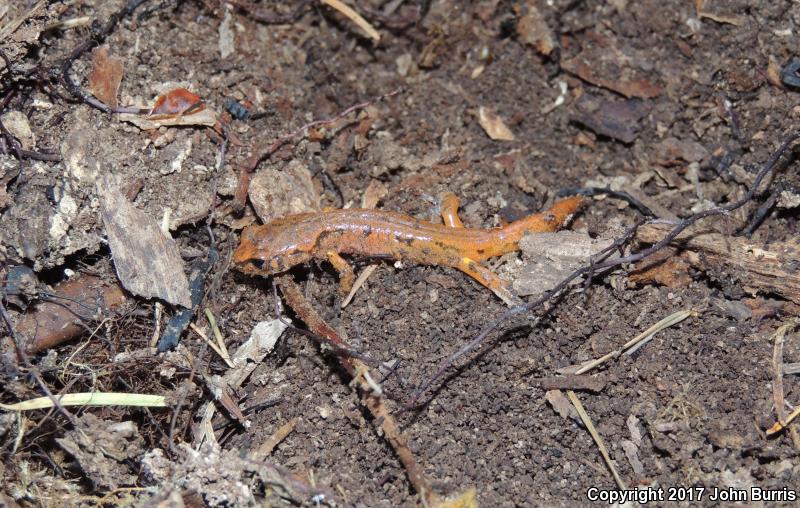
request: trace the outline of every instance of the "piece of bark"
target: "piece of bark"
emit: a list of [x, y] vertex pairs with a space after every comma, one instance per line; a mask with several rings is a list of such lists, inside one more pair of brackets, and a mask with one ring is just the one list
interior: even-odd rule
[[119, 285], [106, 283], [98, 277], [86, 274], [81, 274], [58, 285], [54, 290], [51, 298], [36, 305], [34, 310], [25, 314], [16, 327], [17, 331], [24, 339], [24, 348], [30, 353], [35, 353], [55, 346], [73, 338], [86, 331], [86, 327], [80, 321], [91, 323], [100, 320], [112, 310], [120, 307], [127, 299]]
[[576, 269], [584, 265], [590, 257], [608, 247], [614, 242], [610, 239], [600, 238], [593, 239], [586, 234], [566, 230], [550, 233], [525, 234], [519, 245], [526, 261], [525, 265], [515, 270], [507, 276], [513, 281], [513, 289], [519, 296], [539, 295], [551, 289]]
[[159, 298], [175, 305], [180, 305], [187, 308], [192, 306], [188, 279], [184, 271], [184, 264], [174, 240], [160, 229], [155, 220], [129, 202], [110, 179], [107, 177], [98, 182], [97, 188], [101, 207], [101, 212], [117, 274], [123, 286], [132, 293], [147, 298]]
[[581, 57], [574, 57], [576, 58], [561, 61], [561, 65], [563, 69], [577, 76], [581, 79], [593, 85], [607, 89], [629, 98], [638, 97], [636, 98], [649, 99], [659, 96], [663, 91], [661, 87], [652, 83], [646, 79], [638, 78], [630, 80], [620, 80], [606, 79], [596, 74], [594, 69], [597, 67], [594, 63], [589, 64]]
[[[752, 295], [775, 294], [800, 305], [800, 242], [793, 240], [765, 245], [753, 242], [743, 237], [733, 237], [714, 232], [705, 231], [699, 228], [690, 228], [673, 241], [673, 245], [686, 252], [685, 259], [694, 267], [701, 270], [722, 268], [738, 279], [746, 292]], [[652, 244], [658, 242], [668, 234], [673, 226], [658, 224], [650, 224], [639, 228], [636, 238], [640, 243]]]
[[652, 255], [636, 264], [634, 268], [630, 273], [628, 277], [631, 282], [640, 284], [657, 283], [672, 288], [687, 286], [693, 281], [688, 271], [690, 265], [682, 256], [677, 254], [675, 248], [666, 248], [659, 252]]
[[640, 129], [639, 121], [650, 112], [651, 106], [643, 101], [636, 99], [631, 99], [620, 101], [612, 101], [585, 94], [575, 103], [576, 113], [571, 116], [571, 120], [585, 126], [597, 134], [615, 139], [627, 144], [631, 143], [638, 137]]

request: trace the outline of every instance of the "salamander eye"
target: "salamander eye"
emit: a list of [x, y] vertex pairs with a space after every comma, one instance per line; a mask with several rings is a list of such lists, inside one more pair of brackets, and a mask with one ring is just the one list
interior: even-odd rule
[[259, 259], [255, 258], [250, 260], [249, 261], [249, 262], [253, 268], [254, 268], [258, 270], [262, 270], [266, 267], [266, 263], [263, 259]]

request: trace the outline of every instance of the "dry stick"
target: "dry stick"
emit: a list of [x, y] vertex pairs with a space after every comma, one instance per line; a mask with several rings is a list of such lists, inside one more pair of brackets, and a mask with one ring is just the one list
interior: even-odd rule
[[307, 123], [288, 134], [279, 138], [268, 145], [255, 150], [257, 152], [240, 165], [240, 180], [234, 199], [233, 208], [239, 214], [244, 208], [251, 175], [262, 161], [275, 153], [278, 149], [287, 144], [311, 128], [334, 123], [354, 112], [368, 107], [386, 98], [399, 94], [403, 89], [398, 88], [390, 92], [360, 103], [351, 106], [332, 117]]
[[[435, 504], [438, 500], [438, 496], [432, 491], [430, 481], [425, 477], [423, 469], [414, 457], [399, 429], [397, 422], [384, 403], [384, 399], [375, 395], [367, 380], [360, 373], [368, 372], [368, 367], [358, 359], [338, 356], [337, 359], [359, 385], [365, 395], [361, 401], [373, 416], [375, 425], [379, 425], [406, 470], [410, 482], [415, 490], [427, 504]], [[277, 282], [288, 304], [313, 333], [320, 335], [343, 348], [350, 349], [349, 345], [341, 338], [337, 332], [322, 319], [305, 298], [297, 284], [289, 276], [280, 276]]]
[[333, 8], [349, 19], [365, 32], [373, 41], [378, 42], [380, 39], [380, 35], [363, 17], [350, 7], [339, 0], [319, 0], [323, 3]]
[[[668, 245], [685, 230], [700, 220], [709, 217], [726, 214], [739, 208], [752, 200], [764, 178], [772, 171], [794, 141], [800, 138], [800, 132], [794, 132], [786, 136], [778, 148], [771, 156], [757, 175], [752, 185], [743, 198], [728, 205], [699, 212], [677, 222], [674, 227], [664, 238], [647, 248], [626, 256], [606, 260], [596, 263], [590, 258], [589, 263], [573, 272], [541, 297], [532, 302], [509, 309], [493, 322], [485, 326], [477, 336], [441, 363], [434, 374], [422, 386], [405, 406], [407, 410], [412, 408], [423, 393], [451, 367], [457, 360], [480, 346], [489, 335], [514, 316], [539, 308], [562, 293], [573, 280], [585, 275], [592, 279], [600, 272], [626, 264], [634, 263], [659, 251]], [[641, 223], [638, 223], [627, 231], [622, 238], [629, 239]], [[663, 220], [650, 220], [645, 224], [663, 223]]]

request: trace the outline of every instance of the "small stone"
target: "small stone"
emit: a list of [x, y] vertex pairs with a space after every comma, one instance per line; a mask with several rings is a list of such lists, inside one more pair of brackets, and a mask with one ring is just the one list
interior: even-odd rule
[[22, 112], [16, 111], [9, 111], [1, 116], [0, 119], [5, 127], [20, 143], [23, 150], [34, 150], [36, 143], [36, 139], [34, 134], [30, 127], [28, 119]]

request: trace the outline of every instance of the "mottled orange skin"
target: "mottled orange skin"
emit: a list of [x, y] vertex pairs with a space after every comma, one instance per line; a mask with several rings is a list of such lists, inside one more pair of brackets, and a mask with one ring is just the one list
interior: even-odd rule
[[507, 303], [516, 305], [519, 301], [508, 284], [479, 262], [518, 250], [519, 241], [526, 232], [552, 232], [563, 226], [582, 205], [583, 198], [571, 197], [557, 202], [547, 211], [529, 216], [500, 228], [486, 229], [463, 228], [457, 215], [458, 199], [450, 193], [442, 198], [442, 213], [445, 225], [415, 219], [399, 213], [367, 209], [344, 209], [324, 212], [299, 214], [275, 220], [265, 225], [247, 227], [243, 232], [240, 244], [234, 254], [234, 262], [240, 270], [246, 273], [268, 276], [283, 272], [298, 264], [314, 259], [329, 260], [342, 275], [342, 289], [347, 291], [352, 283], [352, 270], [339, 254], [410, 261], [421, 264], [448, 266], [461, 270], [492, 290]]

